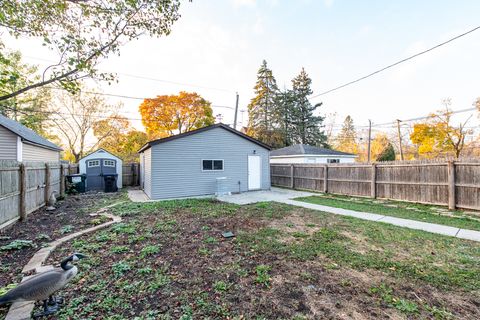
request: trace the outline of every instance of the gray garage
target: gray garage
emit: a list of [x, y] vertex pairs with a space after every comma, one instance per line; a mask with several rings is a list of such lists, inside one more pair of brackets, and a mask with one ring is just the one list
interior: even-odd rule
[[162, 199], [188, 197], [214, 194], [220, 191], [228, 193], [244, 192], [251, 190], [265, 190], [270, 189], [270, 176], [269, 157], [270, 147], [261, 142], [223, 124], [217, 124], [181, 134], [149, 142], [139, 150], [140, 156], [140, 177], [143, 190], [150, 199]]

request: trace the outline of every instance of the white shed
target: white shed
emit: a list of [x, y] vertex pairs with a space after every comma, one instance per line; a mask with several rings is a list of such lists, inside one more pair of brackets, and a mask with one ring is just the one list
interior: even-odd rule
[[271, 151], [270, 158], [270, 163], [336, 163], [354, 163], [357, 155], [338, 151], [309, 145], [299, 144], [294, 145]]
[[103, 174], [117, 174], [117, 187], [122, 189], [122, 159], [103, 149], [99, 149], [96, 151], [91, 153], [79, 160], [79, 173], [87, 175], [86, 186], [86, 190], [103, 190]]

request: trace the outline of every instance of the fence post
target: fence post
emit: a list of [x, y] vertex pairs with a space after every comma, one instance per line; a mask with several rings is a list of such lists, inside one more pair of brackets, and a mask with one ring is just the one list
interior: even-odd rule
[[19, 217], [20, 221], [24, 221], [26, 218], [26, 204], [27, 182], [27, 174], [25, 166], [26, 165], [22, 163], [20, 164], [19, 173], [20, 190], [19, 201]]
[[290, 188], [294, 189], [294, 164], [291, 164], [290, 167], [290, 175], [291, 179], [290, 184]]
[[328, 165], [326, 165], [322, 168], [324, 168], [324, 182], [323, 191], [324, 193], [328, 193]]
[[447, 165], [448, 179], [448, 207], [450, 210], [454, 210], [456, 206], [456, 202], [455, 181], [455, 165], [454, 161], [448, 161]]
[[376, 198], [376, 165], [374, 162], [371, 167], [371, 198]]
[[45, 165], [45, 179], [44, 198], [45, 204], [47, 204], [50, 196], [51, 191], [51, 187], [50, 183], [51, 181], [51, 173], [50, 166], [47, 162]]
[[131, 186], [135, 186], [136, 184], [136, 174], [135, 165], [133, 162], [131, 165], [131, 170], [132, 178], [130, 186], [131, 184]]
[[63, 163], [61, 163], [60, 166], [60, 197], [64, 197], [65, 195], [65, 175]]

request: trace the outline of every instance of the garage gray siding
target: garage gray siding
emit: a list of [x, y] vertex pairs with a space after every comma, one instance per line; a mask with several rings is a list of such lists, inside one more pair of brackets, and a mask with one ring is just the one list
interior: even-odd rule
[[[255, 150], [257, 155], [261, 156], [261, 189], [270, 189], [269, 150], [222, 128], [216, 128], [155, 145], [145, 152], [145, 192], [151, 199], [161, 199], [214, 194], [216, 190], [216, 177], [228, 177], [228, 190], [232, 192], [248, 191], [248, 155], [253, 155]], [[224, 171], [202, 171], [202, 160], [219, 159], [224, 160]], [[151, 170], [151, 195], [147, 191], [147, 182], [148, 170]], [[147, 163], [147, 153], [151, 150], [151, 169]]]
[[144, 186], [143, 186], [145, 194], [147, 194], [148, 197], [152, 198], [151, 187], [151, 171], [152, 173], [151, 166], [151, 148], [143, 152], [144, 164]]
[[2, 126], [0, 126], [0, 160], [17, 160], [17, 135], [13, 134], [13, 133]]
[[54, 162], [58, 162], [60, 159], [60, 155], [59, 151], [52, 150], [39, 146], [32, 145], [24, 142], [23, 145], [23, 155], [22, 157], [23, 161], [35, 161]]

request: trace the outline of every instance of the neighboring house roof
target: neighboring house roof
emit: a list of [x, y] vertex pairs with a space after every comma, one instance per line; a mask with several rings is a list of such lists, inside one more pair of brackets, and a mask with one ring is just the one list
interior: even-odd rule
[[138, 152], [140, 153], [155, 145], [181, 138], [185, 137], [217, 128], [221, 128], [226, 130], [260, 146], [271, 151], [271, 147], [253, 138], [222, 123], [218, 123], [213, 125], [194, 130], [172, 136], [151, 141], [145, 144]]
[[270, 152], [271, 157], [282, 156], [305, 155], [312, 155], [333, 156], [350, 156], [354, 157], [354, 154], [342, 152], [330, 149], [319, 147], [309, 145], [299, 144], [294, 145], [275, 150]]
[[32, 130], [15, 121], [8, 118], [0, 114], [0, 126], [2, 126], [16, 135], [21, 137], [23, 141], [31, 143], [39, 146], [58, 151], [63, 151], [60, 147], [44, 138], [39, 135]]

